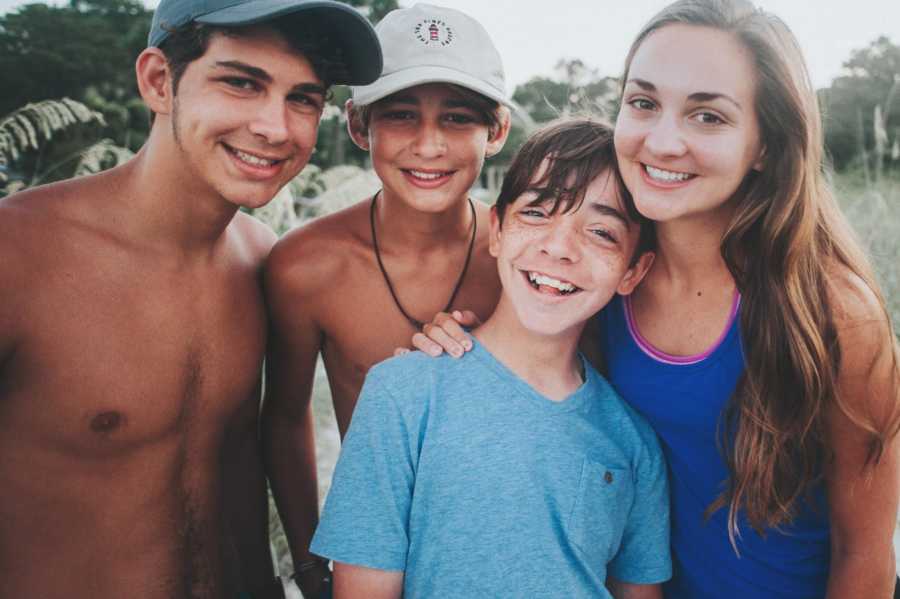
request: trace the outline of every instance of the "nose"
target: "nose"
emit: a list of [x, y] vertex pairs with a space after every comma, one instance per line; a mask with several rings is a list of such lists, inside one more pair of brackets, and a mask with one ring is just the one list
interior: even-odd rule
[[567, 219], [562, 215], [557, 214], [546, 228], [543, 236], [540, 241], [540, 248], [542, 253], [555, 260], [572, 263], [578, 261], [579, 256], [576, 237], [578, 233], [573, 226], [567, 223]]
[[426, 159], [431, 158], [435, 158], [445, 155], [447, 148], [447, 142], [443, 131], [437, 123], [431, 123], [426, 121], [421, 123], [417, 130], [411, 149], [414, 155]]
[[675, 116], [667, 116], [663, 115], [649, 126], [644, 139], [644, 146], [647, 151], [659, 158], [668, 158], [681, 156], [687, 151], [681, 124]]
[[249, 127], [250, 132], [256, 136], [263, 138], [269, 145], [279, 145], [287, 141], [289, 137], [286, 109], [286, 104], [273, 97], [261, 105], [251, 121]]

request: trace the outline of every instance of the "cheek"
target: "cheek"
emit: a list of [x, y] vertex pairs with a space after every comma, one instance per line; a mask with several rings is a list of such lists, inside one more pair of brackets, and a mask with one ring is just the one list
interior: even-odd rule
[[638, 144], [639, 132], [635, 124], [622, 112], [616, 122], [614, 133], [614, 144], [616, 153], [620, 160], [631, 158], [635, 153], [636, 148]]

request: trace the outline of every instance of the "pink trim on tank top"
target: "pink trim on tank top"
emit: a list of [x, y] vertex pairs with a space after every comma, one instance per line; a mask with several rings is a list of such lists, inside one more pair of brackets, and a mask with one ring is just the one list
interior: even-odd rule
[[642, 351], [653, 359], [666, 364], [677, 365], [689, 365], [698, 363], [709, 357], [725, 340], [737, 316], [741, 297], [736, 288], [729, 317], [720, 336], [710, 348], [702, 353], [690, 356], [678, 356], [669, 354], [654, 347], [640, 334], [635, 323], [630, 296], [623, 296], [623, 303], [628, 330], [635, 342]]

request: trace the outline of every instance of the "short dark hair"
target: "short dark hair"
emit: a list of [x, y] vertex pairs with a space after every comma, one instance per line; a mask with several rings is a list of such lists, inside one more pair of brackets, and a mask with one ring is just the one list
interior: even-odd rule
[[[551, 214], [576, 210], [582, 202], [588, 186], [598, 176], [606, 170], [611, 172], [629, 219], [640, 226], [640, 235], [632, 259], [632, 266], [644, 252], [655, 250], [656, 243], [653, 223], [637, 211], [632, 196], [624, 184], [619, 172], [613, 143], [614, 131], [611, 125], [592, 117], [566, 119], [553, 122], [534, 133], [517, 152], [504, 179], [495, 207], [501, 224], [507, 207], [528, 190], [540, 189], [536, 202], [553, 199]], [[549, 162], [539, 180], [533, 181], [535, 174], [540, 172], [545, 159]]]
[[[303, 55], [310, 63], [316, 76], [321, 79], [326, 89], [330, 87], [333, 81], [348, 77], [348, 69], [347, 62], [343, 55], [342, 46], [337, 43], [337, 37], [321, 26], [319, 21], [312, 22], [297, 15], [287, 15], [265, 23], [286, 39], [293, 50]], [[194, 22], [191, 22], [171, 30], [159, 47], [165, 56], [171, 70], [173, 85], [173, 95], [177, 95], [179, 83], [188, 65], [204, 55], [213, 35], [238, 36], [254, 25], [236, 26], [216, 26]], [[151, 112], [151, 123], [154, 116]]]
[[[447, 87], [463, 101], [469, 108], [475, 112], [480, 123], [488, 127], [489, 131], [489, 137], [493, 138], [499, 133], [501, 125], [500, 108], [500, 103], [464, 86], [448, 83], [444, 83]], [[388, 103], [399, 94], [403, 94], [404, 89], [369, 104], [358, 106], [354, 105], [349, 116], [357, 120], [363, 131], [367, 131], [370, 125], [373, 108]]]

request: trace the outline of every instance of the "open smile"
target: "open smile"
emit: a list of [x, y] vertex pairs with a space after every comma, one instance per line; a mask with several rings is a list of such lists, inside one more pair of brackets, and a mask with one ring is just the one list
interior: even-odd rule
[[401, 169], [401, 171], [409, 182], [419, 187], [430, 188], [437, 187], [445, 183], [456, 172], [451, 170], [419, 169]]
[[564, 280], [555, 278], [539, 272], [533, 271], [521, 271], [531, 287], [542, 293], [555, 296], [569, 296], [582, 290], [572, 283]]
[[664, 185], [677, 185], [688, 181], [696, 177], [697, 175], [690, 173], [661, 169], [647, 164], [641, 163], [642, 171], [647, 179], [654, 183]]
[[223, 146], [229, 154], [234, 158], [236, 163], [248, 170], [257, 174], [270, 174], [276, 171], [288, 159], [284, 157], [278, 157], [266, 156], [241, 150], [224, 143], [223, 142]]

